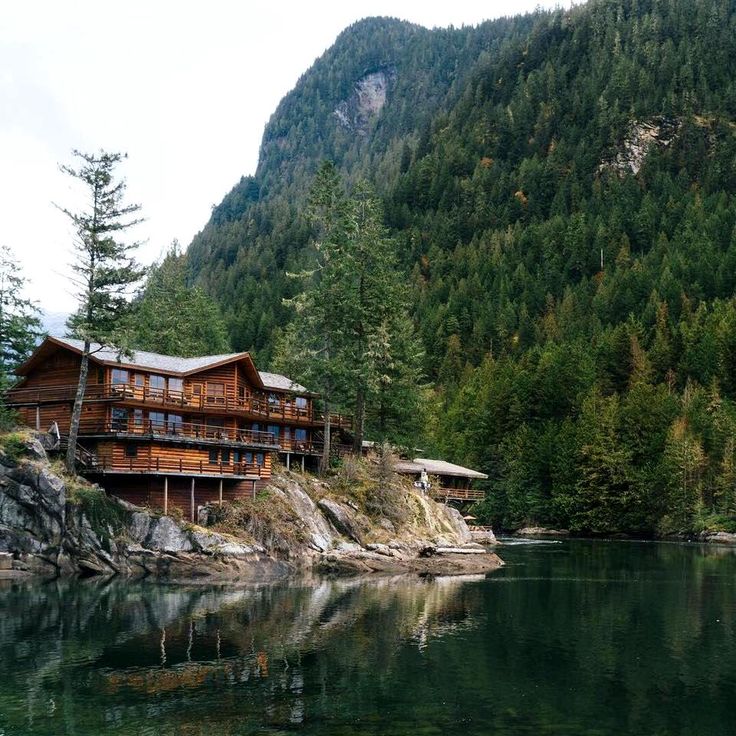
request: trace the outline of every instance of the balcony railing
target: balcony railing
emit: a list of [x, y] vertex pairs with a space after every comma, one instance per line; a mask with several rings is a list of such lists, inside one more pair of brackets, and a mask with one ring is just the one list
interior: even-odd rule
[[485, 491], [481, 490], [463, 488], [441, 487], [433, 487], [430, 488], [429, 494], [436, 500], [444, 501], [448, 500], [471, 501], [483, 500], [485, 497]]
[[[308, 440], [300, 441], [293, 438], [283, 438], [279, 438], [280, 452], [284, 452], [317, 456], [322, 454], [324, 446], [323, 440], [315, 441]], [[341, 456], [352, 452], [352, 446], [331, 442], [331, 449], [332, 452]]]
[[199, 423], [189, 423], [159, 422], [148, 420], [137, 421], [133, 416], [126, 419], [114, 419], [110, 421], [81, 421], [79, 433], [83, 436], [113, 434], [118, 435], [163, 438], [174, 440], [179, 439], [209, 442], [271, 447], [275, 449], [279, 449], [279, 443], [273, 432], [217, 427]]
[[248, 477], [253, 479], [262, 477], [264, 468], [256, 463], [239, 462], [235, 463], [210, 463], [204, 460], [198, 461], [168, 458], [123, 458], [113, 460], [111, 456], [102, 455], [86, 468], [86, 472], [110, 473], [157, 474], [163, 475], [170, 474], [187, 475]]
[[[297, 406], [294, 401], [284, 400], [276, 401], [267, 397], [251, 396], [236, 397], [229, 395], [195, 394], [190, 391], [179, 391], [126, 384], [88, 384], [85, 393], [85, 402], [97, 402], [101, 401], [135, 403], [194, 411], [242, 414], [261, 419], [301, 423], [324, 423], [324, 415], [314, 411], [311, 405], [305, 407]], [[39, 404], [74, 401], [77, 385], [64, 384], [32, 388], [13, 389], [6, 394], [6, 405], [15, 407], [32, 406]], [[330, 414], [332, 428], [352, 430], [352, 416], [340, 414]]]

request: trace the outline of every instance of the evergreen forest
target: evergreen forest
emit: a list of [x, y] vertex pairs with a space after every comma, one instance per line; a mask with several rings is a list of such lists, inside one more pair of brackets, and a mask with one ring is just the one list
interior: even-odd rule
[[[325, 161], [332, 161], [347, 194], [369, 182], [378, 202], [409, 319], [421, 347], [414, 383], [421, 405], [410, 411], [416, 448], [487, 472], [487, 498], [473, 513], [502, 529], [537, 523], [592, 534], [668, 535], [718, 529], [736, 531], [736, 73], [736, 2], [732, 0], [592, 0], [570, 10], [546, 11], [459, 28], [429, 30], [390, 18], [369, 18], [346, 29], [281, 102], [265, 129], [256, 174], [242, 178], [218, 205], [183, 257], [187, 280], [218, 305], [232, 349], [252, 351], [261, 366], [273, 365], [286, 338], [294, 340], [295, 304], [304, 286], [291, 276], [314, 267], [318, 235], [308, 212], [316, 174]], [[331, 398], [341, 409], [356, 410], [349, 393]], [[384, 439], [369, 417], [365, 432], [370, 439]], [[398, 425], [385, 433], [408, 442]]]

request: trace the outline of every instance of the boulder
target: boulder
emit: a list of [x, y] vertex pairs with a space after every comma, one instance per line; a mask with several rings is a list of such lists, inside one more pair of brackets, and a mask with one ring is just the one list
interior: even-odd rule
[[353, 540], [359, 544], [362, 544], [362, 533], [354, 516], [354, 512], [345, 505], [331, 499], [326, 498], [320, 500], [317, 505], [339, 533]]
[[170, 516], [163, 516], [156, 519], [152, 519], [148, 536], [145, 541], [144, 546], [152, 550], [170, 553], [187, 552], [192, 550], [193, 546], [188, 536], [176, 522]]

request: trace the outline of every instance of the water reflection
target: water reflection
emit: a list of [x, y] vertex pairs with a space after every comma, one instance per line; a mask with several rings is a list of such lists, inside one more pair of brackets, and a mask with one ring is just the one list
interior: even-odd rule
[[317, 579], [260, 587], [171, 586], [120, 581], [37, 584], [6, 583], [0, 590], [0, 735], [25, 734], [145, 734], [169, 736], [267, 733], [344, 734], [705, 734], [734, 731], [736, 719], [732, 705], [736, 689], [736, 557], [731, 550], [667, 545], [571, 543], [505, 548], [507, 567], [489, 577], [421, 579], [406, 576], [348, 580]]

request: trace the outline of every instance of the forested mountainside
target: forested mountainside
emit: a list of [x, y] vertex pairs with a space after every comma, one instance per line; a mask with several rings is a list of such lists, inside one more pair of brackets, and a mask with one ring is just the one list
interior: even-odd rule
[[311, 232], [302, 212], [313, 173], [325, 158], [333, 159], [348, 181], [368, 177], [381, 195], [426, 353], [425, 374], [436, 389], [427, 424], [427, 446], [489, 472], [489, 500], [483, 512], [496, 523], [509, 526], [531, 521], [602, 533], [622, 530], [642, 533], [687, 531], [709, 525], [736, 526], [736, 200], [736, 2], [725, 0], [593, 0], [582, 7], [484, 23], [478, 27], [431, 31], [389, 19], [367, 19], [347, 29], [282, 102], [265, 131], [258, 171], [230, 191], [187, 252], [192, 276], [221, 302], [235, 349], [252, 349], [268, 363], [277, 329], [292, 317], [282, 301], [295, 287], [285, 274], [304, 265]]

